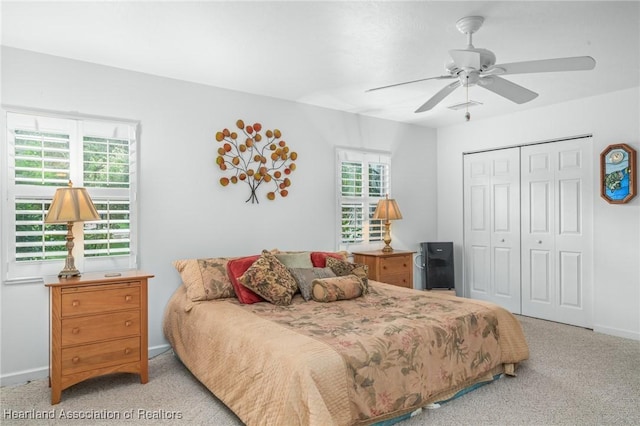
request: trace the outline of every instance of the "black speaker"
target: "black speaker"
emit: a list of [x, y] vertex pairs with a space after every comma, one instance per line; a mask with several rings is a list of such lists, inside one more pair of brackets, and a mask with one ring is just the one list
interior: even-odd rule
[[454, 267], [453, 246], [453, 242], [422, 242], [420, 246], [422, 257], [422, 285], [423, 289], [430, 290], [434, 288], [442, 288], [453, 289], [455, 285], [454, 274]]

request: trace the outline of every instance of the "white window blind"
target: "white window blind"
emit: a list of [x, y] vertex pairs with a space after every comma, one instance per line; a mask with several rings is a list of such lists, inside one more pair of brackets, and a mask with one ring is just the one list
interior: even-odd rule
[[70, 137], [69, 132], [63, 132], [28, 130], [17, 128], [14, 133], [15, 167], [15, 185], [63, 186], [69, 180], [70, 160]]
[[7, 142], [6, 147], [7, 175], [2, 178], [7, 182], [2, 211], [4, 232], [7, 237], [3, 239], [3, 260], [5, 278], [10, 280], [56, 273], [64, 266], [60, 263], [66, 256], [66, 224], [43, 224], [56, 187], [66, 186], [70, 179], [75, 187], [86, 186], [101, 218], [98, 222], [86, 222], [82, 230], [78, 224], [74, 228], [74, 254], [76, 266], [81, 270], [101, 270], [134, 268], [136, 260], [135, 252], [136, 124], [128, 123], [7, 112]]
[[60, 259], [64, 259], [67, 253], [65, 236], [67, 232], [65, 224], [44, 225], [44, 218], [51, 202], [35, 198], [18, 198], [15, 202], [15, 250], [16, 262], [21, 262]]
[[366, 248], [370, 243], [382, 241], [383, 235], [383, 221], [371, 219], [379, 200], [389, 192], [390, 160], [390, 154], [373, 152], [342, 149], [337, 149], [337, 183], [339, 198], [339, 221], [338, 240], [340, 249]]

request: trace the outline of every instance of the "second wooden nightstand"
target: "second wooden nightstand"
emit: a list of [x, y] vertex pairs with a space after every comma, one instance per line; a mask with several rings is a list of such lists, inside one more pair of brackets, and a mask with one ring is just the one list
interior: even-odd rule
[[408, 251], [394, 251], [387, 254], [379, 250], [378, 251], [358, 252], [353, 253], [354, 259], [354, 263], [359, 263], [366, 264], [369, 268], [369, 279], [402, 287], [413, 288], [413, 256], [414, 252]]

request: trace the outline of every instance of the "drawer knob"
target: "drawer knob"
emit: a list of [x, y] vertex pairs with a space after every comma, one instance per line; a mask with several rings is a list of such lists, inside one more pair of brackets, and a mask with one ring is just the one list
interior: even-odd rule
[[131, 353], [131, 349], [129, 348], [125, 348], [124, 353], [125, 355], [129, 355]]
[[130, 302], [132, 300], [132, 296], [130, 295], [126, 295], [125, 297], [125, 301], [128, 302]]
[[130, 320], [126, 320], [128, 321], [125, 321], [125, 326], [127, 327], [131, 326], [132, 322]]
[[74, 327], [72, 330], [72, 334], [79, 334], [80, 330], [78, 327]]
[[80, 305], [80, 301], [78, 300], [73, 300], [72, 302], [72, 306], [75, 307], [79, 306]]
[[77, 364], [80, 360], [81, 359], [77, 356], [74, 356], [72, 359], [72, 363]]
[[403, 267], [407, 267], [407, 264], [405, 263], [404, 262]]
[[387, 269], [387, 267], [385, 266], [383, 266], [383, 269]]

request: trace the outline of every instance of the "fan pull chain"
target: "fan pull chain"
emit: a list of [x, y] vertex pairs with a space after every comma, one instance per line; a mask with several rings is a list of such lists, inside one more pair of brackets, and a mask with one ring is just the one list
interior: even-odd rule
[[470, 114], [468, 110], [469, 106], [469, 85], [468, 83], [469, 77], [467, 74], [466, 79], [467, 79], [466, 90], [466, 113], [465, 115], [466, 121], [470, 121]]

